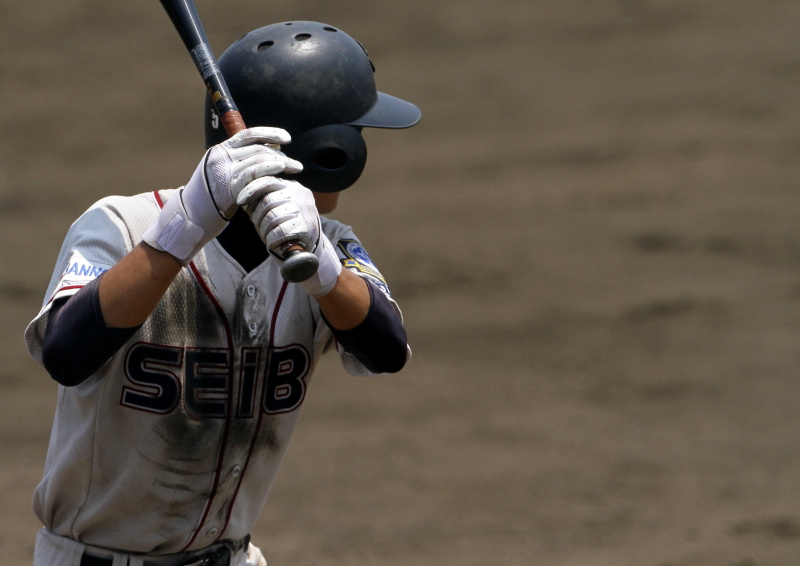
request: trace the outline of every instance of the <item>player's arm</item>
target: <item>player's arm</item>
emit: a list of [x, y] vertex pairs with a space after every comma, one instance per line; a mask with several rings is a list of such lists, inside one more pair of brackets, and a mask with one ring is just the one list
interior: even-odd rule
[[71, 297], [55, 301], [50, 310], [42, 348], [42, 361], [52, 378], [64, 386], [78, 385], [96, 371], [136, 332], [155, 306], [181, 268], [180, 263], [170, 254], [156, 251], [145, 244], [140, 244], [107, 272], [87, 284]]
[[408, 349], [406, 332], [399, 315], [383, 292], [372, 283], [348, 270], [343, 268], [333, 289], [325, 295], [316, 298], [323, 316], [334, 336], [346, 351], [352, 354], [372, 373], [394, 373], [400, 371], [406, 363]]
[[99, 279], [86, 286], [64, 302], [53, 305], [42, 346], [42, 359], [45, 367], [54, 379], [64, 385], [77, 385], [96, 371], [132, 336], [151, 314], [182, 267], [187, 265], [201, 248], [222, 231], [237, 208], [236, 201], [239, 192], [256, 179], [282, 172], [296, 172], [302, 170], [302, 165], [265, 144], [289, 143], [290, 137], [286, 131], [272, 128], [255, 128], [243, 131], [208, 151], [185, 187], [173, 194], [161, 211], [154, 224], [143, 234], [143, 242], [138, 245]]
[[100, 312], [106, 325], [113, 328], [122, 328], [137, 327], [143, 324], [155, 308], [182, 267], [177, 258], [167, 252], [157, 250], [146, 243], [142, 242], [100, 278], [98, 287]]
[[342, 270], [333, 288], [326, 294], [315, 298], [326, 321], [330, 327], [343, 331], [351, 330], [359, 326], [367, 317], [372, 301], [369, 285], [366, 281], [348, 270]]
[[261, 237], [271, 252], [281, 261], [277, 251], [285, 241], [298, 241], [318, 257], [319, 267], [317, 273], [307, 280], [298, 284], [308, 295], [316, 300], [325, 321], [340, 344], [373, 373], [393, 373], [402, 369], [407, 358], [406, 332], [399, 316], [383, 293], [372, 284], [348, 270], [343, 269], [332, 244], [322, 230], [313, 194], [299, 183], [278, 179], [264, 179], [254, 182], [239, 195], [239, 202], [249, 214]]

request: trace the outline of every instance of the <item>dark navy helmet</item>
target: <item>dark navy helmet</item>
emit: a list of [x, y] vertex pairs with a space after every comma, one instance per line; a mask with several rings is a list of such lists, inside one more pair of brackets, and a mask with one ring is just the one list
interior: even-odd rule
[[[420, 121], [421, 112], [415, 105], [377, 91], [373, 75], [374, 67], [366, 51], [360, 43], [337, 28], [322, 23], [302, 21], [274, 24], [254, 30], [238, 40], [223, 53], [217, 62], [247, 126], [272, 126], [286, 129], [292, 135], [292, 143], [281, 148], [287, 155], [303, 163], [305, 171], [291, 177], [312, 190], [320, 192], [338, 192], [350, 186], [360, 177], [366, 163], [367, 149], [360, 130], [364, 127], [387, 128], [408, 128]], [[209, 97], [207, 95], [205, 121], [206, 147], [223, 142], [227, 137]]]

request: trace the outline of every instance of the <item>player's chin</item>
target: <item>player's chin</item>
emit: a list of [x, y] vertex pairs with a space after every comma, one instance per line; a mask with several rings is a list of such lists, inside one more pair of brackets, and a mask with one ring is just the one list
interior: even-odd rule
[[319, 214], [327, 214], [333, 212], [337, 207], [340, 192], [324, 193], [312, 191]]

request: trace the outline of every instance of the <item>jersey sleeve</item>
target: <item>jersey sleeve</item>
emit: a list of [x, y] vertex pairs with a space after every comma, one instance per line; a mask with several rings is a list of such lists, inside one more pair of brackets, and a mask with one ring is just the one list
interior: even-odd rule
[[[344, 268], [369, 281], [385, 295], [402, 322], [403, 316], [399, 306], [392, 296], [389, 285], [350, 226], [329, 219], [323, 218], [322, 226], [324, 232], [334, 246], [338, 257]], [[326, 349], [332, 344], [335, 348], [346, 371], [352, 376], [371, 376], [376, 375], [368, 370], [356, 357], [344, 350], [340, 344], [333, 339], [330, 329], [323, 322], [318, 326], [323, 328], [321, 338], [327, 337]], [[407, 345], [407, 362], [411, 357], [411, 349]]]
[[28, 325], [24, 333], [28, 351], [37, 362], [42, 364], [42, 347], [50, 308], [54, 301], [71, 296], [84, 286], [112, 267], [134, 247], [133, 239], [120, 211], [121, 201], [133, 197], [108, 197], [95, 204], [76, 220], [70, 228], [63, 243], [39, 313]]

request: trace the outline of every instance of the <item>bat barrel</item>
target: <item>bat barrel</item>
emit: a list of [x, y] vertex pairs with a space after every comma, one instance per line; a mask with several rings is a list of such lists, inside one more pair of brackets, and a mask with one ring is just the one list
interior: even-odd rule
[[[194, 0], [160, 0], [194, 62], [197, 69], [204, 81], [209, 94], [221, 118], [227, 134], [230, 136], [245, 128], [245, 126], [218, 66], [214, 54], [211, 49], [198, 12]], [[227, 118], [228, 126], [226, 122], [226, 115], [234, 112], [235, 116]]]

